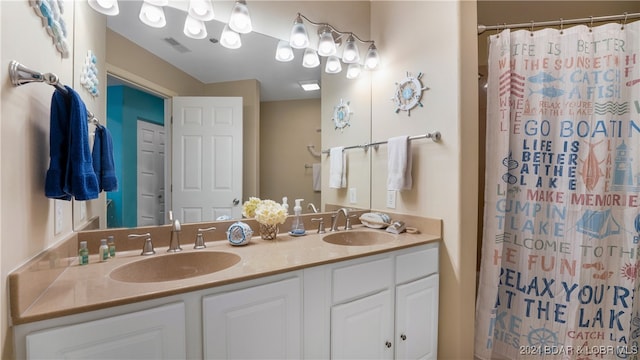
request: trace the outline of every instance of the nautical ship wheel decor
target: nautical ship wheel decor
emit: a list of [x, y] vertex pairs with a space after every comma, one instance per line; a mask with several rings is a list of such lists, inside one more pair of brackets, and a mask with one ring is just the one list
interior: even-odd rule
[[342, 130], [348, 126], [350, 126], [350, 121], [352, 113], [349, 106], [350, 102], [349, 101], [345, 102], [341, 98], [339, 104], [335, 106], [333, 112], [332, 121], [334, 122], [335, 130]]
[[423, 107], [423, 105], [420, 101], [424, 90], [428, 90], [428, 87], [422, 85], [421, 78], [423, 74], [421, 71], [417, 76], [413, 76], [410, 72], [406, 72], [406, 77], [399, 82], [396, 83], [396, 91], [392, 99], [396, 107], [395, 113], [399, 113], [401, 111], [406, 111], [410, 117], [410, 111], [417, 106]]

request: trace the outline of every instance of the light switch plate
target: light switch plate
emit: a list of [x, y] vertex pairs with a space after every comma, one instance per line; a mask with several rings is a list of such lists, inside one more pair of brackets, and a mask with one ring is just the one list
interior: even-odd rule
[[87, 209], [86, 202], [82, 201], [80, 201], [80, 220], [85, 220], [87, 216]]
[[387, 193], [387, 199], [386, 204], [387, 208], [395, 209], [396, 207], [396, 195], [397, 191], [395, 190], [388, 190]]
[[351, 204], [356, 204], [357, 202], [357, 193], [356, 188], [349, 188], [349, 200]]

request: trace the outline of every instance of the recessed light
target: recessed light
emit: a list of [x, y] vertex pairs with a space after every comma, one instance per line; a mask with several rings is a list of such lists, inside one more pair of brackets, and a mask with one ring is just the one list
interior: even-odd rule
[[319, 90], [320, 88], [319, 84], [315, 81], [309, 81], [305, 82], [301, 82], [299, 83], [303, 90], [308, 91], [312, 91]]

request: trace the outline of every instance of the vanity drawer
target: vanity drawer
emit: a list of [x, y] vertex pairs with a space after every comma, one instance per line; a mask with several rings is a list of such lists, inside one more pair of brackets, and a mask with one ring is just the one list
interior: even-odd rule
[[383, 258], [354, 264], [332, 269], [332, 283], [333, 303], [337, 303], [341, 302], [388, 288], [393, 284], [393, 265], [392, 258], [388, 256]]
[[405, 283], [409, 281], [427, 276], [438, 272], [438, 247], [436, 246], [396, 256], [396, 284]]

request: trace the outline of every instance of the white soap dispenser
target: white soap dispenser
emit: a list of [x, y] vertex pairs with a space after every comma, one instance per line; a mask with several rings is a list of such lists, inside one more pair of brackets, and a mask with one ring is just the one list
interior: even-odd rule
[[300, 236], [305, 235], [305, 231], [304, 224], [301, 218], [301, 214], [302, 210], [301, 203], [305, 199], [295, 199], [294, 213], [295, 215], [290, 233], [291, 235], [296, 236]]

